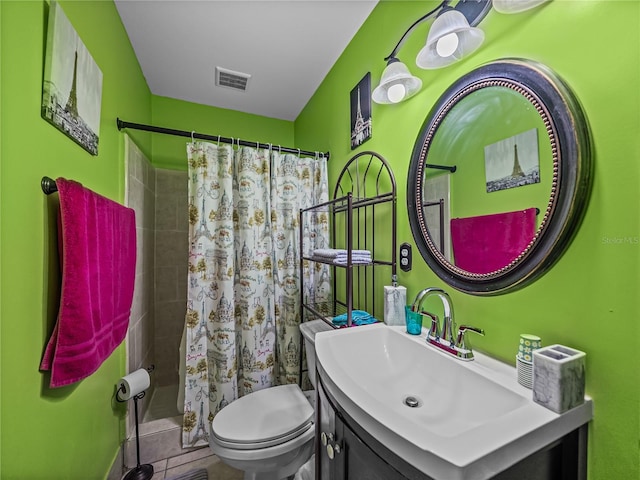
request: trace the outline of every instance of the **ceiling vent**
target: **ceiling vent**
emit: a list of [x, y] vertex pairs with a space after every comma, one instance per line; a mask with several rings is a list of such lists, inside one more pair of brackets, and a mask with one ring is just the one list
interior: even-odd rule
[[246, 91], [248, 82], [252, 75], [234, 71], [220, 67], [216, 67], [216, 85], [236, 89], [234, 90]]

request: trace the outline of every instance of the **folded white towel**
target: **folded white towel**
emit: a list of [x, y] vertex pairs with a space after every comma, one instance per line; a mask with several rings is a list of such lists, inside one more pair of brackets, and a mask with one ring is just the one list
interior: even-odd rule
[[[351, 263], [358, 264], [364, 264], [371, 263], [371, 254], [367, 255], [361, 254], [355, 255], [355, 254], [351, 256]], [[347, 255], [339, 255], [331, 261], [337, 265], [346, 265], [349, 259]]]
[[[313, 256], [315, 257], [332, 258], [336, 258], [337, 256], [344, 255], [346, 256], [348, 254], [348, 250], [344, 249], [317, 249], [313, 251]], [[368, 250], [352, 250], [352, 255], [366, 255], [371, 256], [371, 252]]]
[[[352, 257], [352, 264], [368, 264], [372, 263], [372, 261], [371, 257], [357, 256], [359, 257]], [[338, 257], [334, 259], [333, 259], [332, 263], [336, 264], [337, 265], [347, 265], [348, 261], [347, 257]]]
[[[371, 260], [371, 255], [367, 255], [361, 254], [355, 255], [355, 254], [350, 257], [354, 260], [356, 259], [361, 260]], [[339, 255], [334, 258], [336, 259], [342, 259], [346, 260], [348, 257], [348, 255]]]
[[313, 251], [313, 256], [316, 257], [330, 258], [334, 258], [341, 252], [345, 252], [346, 254], [346, 250], [330, 249], [317, 249]]
[[[350, 256], [345, 253], [340, 253], [337, 255], [313, 255], [313, 258], [318, 258], [325, 261], [338, 260], [345, 260]], [[358, 259], [362, 260], [365, 259], [371, 260], [371, 254], [358, 253], [360, 254], [354, 254], [350, 257], [354, 259]]]

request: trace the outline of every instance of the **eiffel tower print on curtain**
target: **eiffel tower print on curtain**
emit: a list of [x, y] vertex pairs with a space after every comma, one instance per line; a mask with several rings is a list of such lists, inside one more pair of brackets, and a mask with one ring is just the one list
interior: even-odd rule
[[93, 155], [98, 155], [102, 86], [103, 78], [102, 73], [66, 16], [60, 5], [52, 0], [49, 12], [45, 65], [41, 111], [42, 117]]

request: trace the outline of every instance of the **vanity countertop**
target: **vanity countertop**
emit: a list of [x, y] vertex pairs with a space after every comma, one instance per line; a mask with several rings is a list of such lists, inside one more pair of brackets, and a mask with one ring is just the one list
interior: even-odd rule
[[490, 478], [589, 422], [593, 416], [593, 401], [586, 397], [584, 403], [562, 414], [558, 414], [534, 402], [531, 391], [517, 383], [516, 368], [477, 352], [474, 361], [467, 362], [454, 358], [426, 344], [426, 329], [419, 335], [408, 335], [403, 327], [388, 327], [384, 323], [318, 333], [316, 340], [317, 367], [325, 387], [349, 416], [399, 457], [434, 479], [461, 480], [482, 480]]

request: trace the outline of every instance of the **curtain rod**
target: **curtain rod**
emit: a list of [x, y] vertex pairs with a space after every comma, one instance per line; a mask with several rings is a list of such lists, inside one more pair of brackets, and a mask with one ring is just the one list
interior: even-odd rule
[[[194, 139], [200, 139], [226, 143], [234, 145], [234, 144], [259, 148], [268, 148], [275, 149], [276, 145], [266, 143], [256, 142], [219, 136], [210, 135], [193, 132], [172, 129], [141, 124], [123, 121], [117, 118], [117, 127], [119, 131], [125, 128], [139, 130], [178, 136], [188, 137]], [[277, 147], [278, 151], [289, 153], [295, 153], [299, 155], [314, 156], [319, 155], [324, 156], [328, 161], [330, 157], [330, 153], [310, 151], [287, 147], [281, 147], [279, 144]]]

